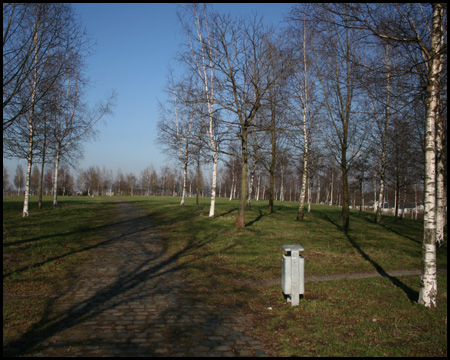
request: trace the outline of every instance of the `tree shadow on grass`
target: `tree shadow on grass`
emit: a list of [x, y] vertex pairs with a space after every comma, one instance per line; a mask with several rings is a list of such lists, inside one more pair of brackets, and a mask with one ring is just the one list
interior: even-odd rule
[[405, 238], [414, 242], [414, 243], [421, 244], [422, 242], [415, 239], [411, 237], [406, 235], [399, 232], [393, 228], [386, 225], [387, 224], [380, 223], [379, 225], [385, 229], [394, 233], [395, 234]]
[[260, 210], [259, 209], [259, 214], [255, 219], [251, 221], [246, 224], [246, 227], [248, 227], [254, 224], [254, 223], [259, 221], [264, 216], [268, 214], [262, 214], [264, 213]]
[[[20, 240], [4, 245], [4, 247], [22, 245], [50, 239], [54, 240], [60, 237], [64, 238], [67, 237], [77, 235], [80, 237], [89, 236], [94, 233], [104, 230], [111, 226], [126, 226], [129, 221], [123, 221], [121, 222], [117, 222], [90, 228], [77, 229], [71, 232], [59, 234], [47, 235], [26, 240]], [[61, 255], [49, 258], [44, 261], [31, 264], [14, 270], [8, 273], [3, 274], [3, 280], [14, 274], [29, 270], [33, 268], [37, 268], [51, 262], [63, 259], [68, 256], [94, 249], [100, 246], [106, 246], [110, 242], [115, 240], [115, 238], [111, 238], [111, 239], [89, 246], [77, 249], [78, 250], [69, 251]], [[141, 220], [145, 220], [146, 216], [144, 216]], [[139, 220], [140, 219], [133, 219], [133, 221]]]
[[[85, 249], [93, 252], [90, 258], [93, 263], [89, 263], [88, 273], [80, 275], [82, 280], [95, 284], [81, 301], [68, 301], [68, 308], [61, 310], [56, 304], [64, 304], [63, 299], [77, 293], [73, 288], [68, 289], [66, 293], [60, 295], [60, 299], [52, 299], [48, 302], [43, 315], [39, 321], [33, 325], [18, 339], [4, 346], [3, 356], [17, 356], [35, 353], [46, 349], [45, 343], [49, 341], [54, 336], [64, 331], [93, 320], [97, 316], [103, 313], [135, 302], [148, 301], [152, 302], [153, 297], [164, 296], [168, 298], [167, 307], [176, 312], [176, 306], [172, 304], [172, 292], [183, 287], [182, 275], [181, 271], [190, 263], [197, 259], [183, 260], [183, 266], [178, 266], [177, 260], [186, 255], [192, 250], [207, 245], [208, 241], [200, 243], [194, 237], [185, 246], [172, 255], [168, 255], [166, 242], [155, 231], [148, 216], [133, 216], [111, 226], [104, 234], [106, 240], [98, 244]], [[115, 275], [111, 278], [102, 278], [100, 270], [106, 265], [107, 270], [112, 270]], [[92, 339], [92, 346], [99, 346], [102, 340]], [[62, 347], [70, 348], [70, 344], [61, 344]], [[151, 246], [153, 242], [159, 243], [157, 247]], [[137, 344], [129, 344], [136, 348]], [[154, 349], [146, 349], [151, 353]], [[208, 256], [209, 252], [201, 255]], [[78, 344], [74, 339], [73, 344]]]
[[[350, 244], [356, 249], [363, 259], [369, 262], [381, 276], [386, 277], [396, 286], [405, 292], [408, 298], [412, 302], [417, 302], [419, 293], [408, 286], [396, 277], [390, 275], [385, 271], [381, 265], [380, 265], [367, 254], [347, 232], [345, 235]], [[324, 214], [325, 219], [326, 219], [340, 230], [343, 228], [336, 223], [326, 214]]]

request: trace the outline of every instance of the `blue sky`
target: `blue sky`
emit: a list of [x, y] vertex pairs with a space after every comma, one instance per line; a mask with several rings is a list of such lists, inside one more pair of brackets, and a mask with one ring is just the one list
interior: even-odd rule
[[[118, 94], [115, 115], [106, 117], [104, 123], [98, 127], [99, 133], [97, 141], [86, 143], [84, 147], [84, 159], [79, 160], [79, 167], [85, 169], [92, 165], [104, 166], [116, 172], [119, 168], [125, 173], [132, 172], [138, 175], [146, 167], [152, 164], [158, 170], [169, 162], [156, 143], [158, 114], [157, 100], [164, 100], [164, 87], [166, 83], [169, 65], [176, 70], [177, 64], [174, 58], [184, 38], [176, 16], [177, 5], [169, 3], [159, 4], [78, 4], [73, 5], [91, 36], [97, 43], [94, 49], [94, 54], [87, 59], [88, 68], [87, 73], [91, 81], [91, 87], [87, 92], [88, 103], [92, 105], [103, 98], [114, 88]], [[268, 22], [277, 25], [290, 10], [293, 4], [267, 3], [251, 3], [247, 4], [212, 4], [216, 10], [234, 15], [249, 15], [256, 11], [260, 15]], [[17, 162], [5, 161], [10, 175], [9, 179], [12, 184]]]

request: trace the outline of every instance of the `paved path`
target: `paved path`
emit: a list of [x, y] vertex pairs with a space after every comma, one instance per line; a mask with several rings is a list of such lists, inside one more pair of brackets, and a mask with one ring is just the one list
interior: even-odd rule
[[[315, 276], [313, 275], [309, 276], [305, 276], [304, 283], [312, 282], [329, 281], [347, 279], [358, 279], [378, 277], [389, 277], [393, 278], [397, 277], [415, 275], [420, 275], [422, 270], [416, 269], [414, 270], [399, 270], [379, 271], [375, 271], [360, 273], [344, 273], [331, 275]], [[268, 279], [270, 280], [250, 281], [244, 283], [248, 286], [253, 287], [262, 287], [279, 285], [281, 288], [281, 279]], [[437, 274], [447, 274], [447, 269], [437, 269]]]
[[189, 285], [175, 261], [166, 253], [163, 242], [156, 233], [144, 211], [126, 202], [118, 202], [118, 221], [104, 232], [107, 240], [91, 251], [89, 259], [76, 272], [73, 287], [56, 301], [52, 310], [53, 321], [47, 332], [48, 336], [42, 340], [32, 355], [37, 356], [242, 356], [266, 356], [262, 343], [248, 335], [253, 324], [249, 318], [238, 309], [211, 307], [191, 300], [183, 294], [183, 289]]

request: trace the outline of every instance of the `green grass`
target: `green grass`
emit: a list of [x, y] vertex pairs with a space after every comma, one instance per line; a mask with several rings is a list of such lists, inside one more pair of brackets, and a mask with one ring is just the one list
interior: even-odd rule
[[[251, 307], [258, 321], [258, 332], [271, 347], [272, 353], [281, 356], [407, 356], [446, 356], [447, 352], [447, 277], [439, 274], [439, 309], [430, 310], [410, 301], [402, 289], [395, 285], [387, 278], [375, 278], [355, 280], [342, 280], [311, 283], [307, 283], [306, 299], [300, 301], [300, 305], [294, 308], [286, 304], [280, 296], [279, 288], [264, 289], [260, 298], [273, 309], [258, 304]], [[417, 276], [399, 277], [403, 285], [418, 291], [419, 283]]]
[[114, 204], [93, 198], [61, 197], [57, 208], [52, 208], [52, 201], [50, 197], [44, 197], [44, 210], [37, 210], [37, 197], [30, 197], [30, 217], [22, 218], [23, 197], [3, 197], [3, 347], [20, 338], [45, 316], [55, 294], [62, 292], [69, 284], [70, 273], [87, 255], [90, 248], [103, 240], [98, 231], [110, 221]]
[[[237, 200], [217, 199], [215, 218], [208, 218], [209, 199], [200, 199], [200, 211], [195, 211], [195, 199], [188, 198], [184, 207], [179, 206], [179, 198], [162, 197], [121, 197], [147, 210], [153, 224], [165, 239], [168, 250], [189, 275], [190, 285], [185, 294], [203, 302], [241, 308], [254, 319], [254, 331], [264, 341], [270, 356], [447, 356], [447, 274], [438, 277], [438, 309], [427, 309], [417, 304], [419, 277], [415, 276], [308, 282], [305, 287], [305, 297], [295, 309], [284, 299], [280, 286], [260, 287], [248, 285], [258, 281], [281, 278], [281, 246], [285, 244], [301, 244], [304, 248], [306, 276], [421, 268], [422, 222], [409, 219], [395, 220], [390, 216], [384, 216], [381, 225], [374, 224], [374, 213], [351, 211], [350, 231], [346, 235], [341, 229], [340, 208], [314, 205], [303, 222], [295, 221], [298, 204], [276, 201], [273, 214], [267, 214], [268, 201], [253, 202], [251, 209], [246, 211], [246, 228], [236, 230], [234, 226], [237, 210]], [[21, 218], [21, 199], [4, 197], [4, 298], [4, 346], [22, 334], [43, 316], [51, 304], [51, 296], [61, 286], [66, 286], [70, 272], [101, 238], [98, 231], [110, 222], [113, 204], [106, 198], [68, 198], [61, 201], [61, 208], [37, 212], [33, 201], [30, 218]], [[446, 244], [438, 249], [437, 258], [438, 267], [447, 268], [447, 249]]]
[[[246, 229], [235, 230], [234, 224], [237, 213], [237, 200], [217, 199], [215, 218], [208, 218], [209, 199], [201, 199], [200, 210], [195, 212], [194, 199], [188, 199], [184, 208], [180, 207], [178, 198], [133, 200], [148, 211], [155, 224], [167, 239], [170, 251], [189, 272], [193, 285], [189, 294], [204, 302], [241, 307], [254, 318], [256, 332], [270, 350], [271, 356], [445, 356], [447, 352], [447, 298], [446, 275], [439, 275], [438, 309], [431, 310], [418, 305], [419, 276], [377, 278], [306, 283], [305, 296], [298, 307], [293, 308], [284, 299], [280, 286], [266, 287], [250, 287], [251, 282], [281, 278], [281, 257], [283, 244], [301, 244], [304, 249], [306, 275], [319, 275], [412, 269], [421, 269], [422, 222], [409, 219], [396, 220], [390, 216], [384, 216], [381, 225], [374, 224], [374, 213], [351, 211], [350, 231], [346, 234], [341, 230], [340, 208], [312, 205], [312, 212], [306, 214], [303, 222], [295, 221], [298, 204], [275, 202], [275, 213], [267, 214], [267, 201], [254, 202], [251, 209], [246, 211]], [[447, 268], [447, 245], [438, 249], [437, 263], [440, 268]]]

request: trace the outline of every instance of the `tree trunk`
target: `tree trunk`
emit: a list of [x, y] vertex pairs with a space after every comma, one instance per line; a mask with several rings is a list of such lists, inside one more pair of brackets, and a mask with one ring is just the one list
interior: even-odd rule
[[349, 228], [349, 201], [348, 182], [348, 178], [347, 167], [343, 165], [342, 169], [342, 173], [343, 179], [342, 178], [343, 186], [342, 207], [342, 212], [343, 228], [344, 232], [348, 232]]
[[[31, 175], [33, 148], [33, 129], [32, 120], [30, 120], [29, 144], [29, 145], [27, 161], [27, 171], [26, 175], [25, 192], [24, 196], [23, 217], [28, 217], [29, 215], [29, 198]], [[29, 116], [32, 117], [32, 115]], [[32, 113], [34, 112], [33, 110]]]
[[[304, 215], [304, 208], [306, 196], [307, 170], [307, 162], [308, 164], [307, 157], [307, 151], [306, 147], [307, 145], [305, 144], [304, 160], [303, 164], [303, 168], [302, 185], [300, 197], [300, 202], [296, 220], [299, 221], [303, 221]], [[306, 142], [306, 137], [305, 140]]]
[[183, 184], [182, 195], [181, 199], [180, 206], [184, 206], [186, 194], [187, 180], [187, 163], [184, 163], [183, 166]]
[[422, 271], [420, 283], [420, 289], [418, 303], [434, 309], [437, 305], [437, 286], [436, 263], [436, 142], [436, 120], [439, 92], [439, 78], [442, 66], [439, 55], [442, 47], [443, 25], [443, 4], [439, 4], [433, 3], [433, 26], [431, 36], [431, 48], [434, 54], [430, 59], [429, 66], [428, 83], [426, 91], [426, 121], [425, 144], [425, 188], [424, 203], [425, 207], [424, 214], [424, 235], [422, 251], [423, 255], [422, 262]]
[[198, 212], [199, 208], [199, 202], [200, 184], [200, 178], [201, 174], [200, 159], [198, 154], [197, 161], [197, 175], [196, 192], [196, 209]]
[[218, 154], [214, 146], [213, 159], [213, 171], [212, 180], [211, 199], [210, 206], [209, 217], [214, 217], [215, 209], [216, 188], [217, 176], [217, 175]]
[[256, 169], [256, 163], [254, 160], [252, 163], [250, 182], [248, 190], [247, 202], [247, 206], [250, 210], [251, 206], [251, 200], [253, 187], [255, 171]]
[[334, 186], [334, 169], [332, 169], [331, 176], [331, 183], [330, 196], [330, 200], [329, 205], [332, 206], [333, 206], [333, 200], [334, 188], [333, 190]]
[[238, 211], [238, 215], [236, 219], [236, 228], [245, 228], [245, 208], [247, 185], [248, 167], [247, 138], [248, 134], [247, 130], [244, 125], [242, 129], [242, 135], [241, 139], [242, 149], [242, 160], [241, 183], [241, 188], [239, 202]]
[[53, 207], [57, 207], [57, 195], [58, 175], [58, 171], [60, 156], [60, 145], [59, 143], [57, 149], [56, 153], [55, 164], [54, 178], [54, 182], [53, 187], [54, 185], [53, 192]]
[[43, 195], [43, 184], [45, 165], [46, 154], [47, 140], [46, 142], [47, 136], [47, 130], [45, 124], [43, 145], [42, 156], [42, 161], [40, 177], [39, 192], [38, 208], [40, 211], [43, 207], [43, 199], [42, 201]]
[[33, 156], [34, 134], [34, 121], [36, 96], [37, 82], [37, 63], [38, 51], [37, 47], [38, 35], [38, 30], [40, 26], [39, 20], [36, 25], [36, 30], [33, 41], [34, 45], [34, 69], [32, 87], [31, 105], [29, 119], [29, 146], [27, 160], [27, 167], [26, 182], [24, 200], [23, 213], [23, 217], [29, 216], [29, 196], [31, 175], [31, 171]]
[[444, 143], [444, 121], [439, 110], [439, 102], [437, 105], [436, 118], [436, 138], [437, 166], [436, 197], [437, 215], [436, 222], [436, 242], [440, 245], [442, 245], [444, 241], [444, 229], [446, 222], [446, 203], [445, 198], [446, 194], [445, 187], [445, 157], [446, 159]]
[[385, 179], [385, 154], [383, 154], [382, 157], [382, 163], [380, 181], [380, 188], [378, 206], [376, 210], [376, 223], [379, 224], [381, 223], [381, 213], [383, 206], [384, 199]]

